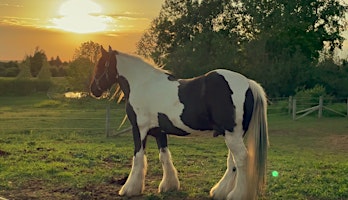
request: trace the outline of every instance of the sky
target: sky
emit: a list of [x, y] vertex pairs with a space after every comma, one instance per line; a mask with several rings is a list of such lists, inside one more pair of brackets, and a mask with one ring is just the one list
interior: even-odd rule
[[152, 19], [158, 16], [161, 6], [164, 0], [147, 0], [143, 1], [139, 0], [0, 0], [0, 60], [4, 61], [9, 60], [21, 60], [27, 55], [32, 55], [37, 47], [45, 52], [48, 58], [59, 56], [64, 61], [68, 61], [73, 59], [74, 50], [78, 48], [83, 42], [91, 41], [96, 42], [106, 47], [110, 44], [113, 49], [131, 53], [135, 51], [136, 43], [140, 38], [142, 34], [149, 26]]
[[[91, 41], [96, 42], [106, 47], [110, 45], [115, 49], [129, 53], [133, 53], [136, 48], [136, 43], [140, 38], [143, 33], [149, 26], [153, 18], [157, 17], [164, 0], [61, 0], [0, 0], [0, 61], [17, 60], [23, 60], [26, 55], [32, 55], [37, 47], [45, 52], [48, 58], [59, 56], [64, 61], [69, 61], [73, 59], [74, 51], [84, 42]], [[344, 50], [340, 54], [346, 57], [348, 53], [348, 41], [344, 41]], [[343, 36], [348, 37], [348, 32], [346, 31]]]

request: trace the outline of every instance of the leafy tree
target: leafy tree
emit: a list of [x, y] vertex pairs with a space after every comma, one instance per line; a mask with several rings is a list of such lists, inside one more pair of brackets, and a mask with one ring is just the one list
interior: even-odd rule
[[49, 62], [48, 62], [51, 66], [60, 67], [63, 63], [58, 55], [55, 59], [52, 57], [51, 58]]
[[100, 44], [96, 43], [92, 41], [88, 41], [90, 42], [85, 42], [81, 44], [79, 48], [75, 49], [74, 60], [71, 62], [67, 71], [69, 84], [71, 85], [72, 89], [84, 92], [88, 92], [89, 90], [89, 82], [90, 82], [93, 71], [94, 66], [97, 62], [100, 55]]
[[92, 73], [91, 73], [94, 66], [94, 64], [87, 58], [83, 57], [79, 57], [70, 63], [68, 70], [68, 74], [67, 79], [71, 88], [71, 89], [83, 92], [88, 92], [89, 90], [89, 81], [90, 83]]
[[32, 77], [30, 70], [30, 60], [28, 56], [27, 58], [20, 63], [19, 66], [20, 71], [18, 75], [17, 76], [18, 79], [27, 79]]
[[50, 79], [52, 75], [51, 76], [50, 65], [47, 60], [48, 59], [44, 59], [43, 62], [43, 64], [39, 73], [37, 77], [42, 80], [48, 80]]
[[270, 56], [276, 56], [282, 49], [286, 48], [290, 50], [289, 52], [293, 53], [297, 51], [299, 46], [302, 53], [308, 58], [318, 62], [319, 56], [319, 52], [327, 47], [332, 55], [335, 48], [341, 48], [344, 38], [340, 35], [345, 28], [344, 17], [348, 7], [341, 1], [335, 0], [294, 0], [290, 1], [276, 0], [243, 0], [246, 12], [252, 19], [252, 31], [256, 38], [263, 37], [267, 39], [266, 49]]
[[35, 51], [33, 56], [30, 55], [25, 58], [30, 60], [30, 71], [33, 77], [36, 77], [39, 73], [43, 65], [43, 61], [46, 59], [47, 59], [45, 52], [41, 49], [40, 50], [38, 46], [37, 48], [36, 46]]
[[101, 45], [92, 41], [88, 41], [81, 44], [79, 48], [75, 49], [75, 53], [74, 54], [73, 59], [85, 58], [89, 60], [91, 63], [96, 64], [100, 55], [100, 47]]
[[[300, 49], [293, 53], [291, 53], [286, 49], [284, 49], [278, 53], [276, 58], [269, 56], [266, 47], [267, 39], [254, 40], [245, 45], [245, 48], [243, 56], [243, 64], [242, 73], [253, 79], [254, 79], [261, 83], [266, 89], [268, 96], [284, 96], [293, 95], [298, 85], [305, 85], [307, 80], [313, 75], [310, 73], [311, 67], [311, 60], [308, 59], [302, 54]], [[302, 67], [307, 66], [309, 67]]]
[[[158, 17], [152, 21], [150, 28], [146, 31], [137, 45], [137, 53], [146, 57], [150, 57], [159, 65], [165, 64], [167, 68], [171, 69], [177, 74], [187, 76], [193, 75], [194, 73], [184, 75], [185, 71], [189, 71], [193, 72], [194, 67], [205, 68], [211, 68], [216, 64], [210, 64], [206, 59], [203, 67], [201, 64], [192, 62], [192, 60], [205, 60], [198, 57], [204, 54], [211, 56], [215, 54], [216, 48], [221, 50], [221, 46], [217, 46], [211, 47], [211, 43], [223, 45], [226, 43], [228, 48], [232, 45], [235, 51], [223, 51], [228, 54], [223, 56], [231, 58], [238, 49], [236, 44], [240, 41], [237, 36], [244, 35], [238, 30], [242, 29], [242, 18], [237, 13], [241, 12], [241, 6], [228, 0], [205, 0], [200, 3], [196, 0], [166, 0], [163, 5]], [[212, 41], [208, 41], [210, 36], [214, 38]], [[191, 69], [183, 69], [191, 65]], [[207, 70], [196, 70], [198, 72]], [[222, 41], [217, 42], [217, 38]], [[233, 29], [229, 30], [233, 25]]]
[[296, 0], [292, 1], [274, 0], [235, 0], [231, 1], [225, 0], [166, 0], [163, 5], [158, 17], [152, 21], [150, 28], [144, 34], [137, 46], [139, 54], [151, 58], [159, 65], [163, 65], [181, 77], [189, 77], [198, 75], [215, 68], [228, 68], [242, 73], [261, 82], [270, 96], [280, 96], [294, 94], [296, 88], [301, 87], [309, 88], [314, 87], [319, 80], [314, 72], [320, 59], [320, 52], [325, 51], [329, 58], [332, 58], [335, 48], [340, 48], [343, 41], [341, 34], [345, 27], [344, 14], [347, 10], [347, 6], [338, 0]]
[[[167, 62], [166, 68], [172, 71], [174, 71], [176, 76], [183, 78], [188, 78], [202, 74], [214, 69], [218, 68], [222, 68], [229, 69], [236, 71], [241, 71], [238, 64], [237, 65], [238, 60], [234, 59], [238, 54], [238, 48], [237, 44], [235, 44], [224, 35], [220, 33], [216, 32], [207, 32], [198, 35], [191, 41], [186, 44], [181, 48], [180, 48], [167, 57], [166, 64]], [[215, 49], [219, 49], [218, 51]]]
[[20, 70], [18, 64], [18, 62], [16, 61], [11, 61], [7, 62], [0, 62], [0, 76], [7, 77], [16, 77], [18, 74]]

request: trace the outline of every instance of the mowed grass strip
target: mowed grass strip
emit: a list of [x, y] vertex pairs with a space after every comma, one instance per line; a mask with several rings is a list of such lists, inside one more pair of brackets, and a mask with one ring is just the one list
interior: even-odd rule
[[[80, 100], [48, 99], [44, 96], [34, 96], [32, 97], [0, 97], [0, 196], [12, 199], [124, 199], [117, 194], [121, 186], [120, 184], [130, 171], [133, 152], [133, 144], [131, 132], [107, 138], [104, 133], [105, 119], [105, 108], [109, 101], [89, 99]], [[287, 116], [280, 116], [272, 115], [269, 120], [270, 132], [270, 144], [267, 174], [268, 178], [268, 187], [263, 199], [348, 199], [348, 120], [344, 118], [327, 118], [319, 119], [310, 116], [294, 122]], [[210, 135], [191, 135], [187, 137], [169, 137], [169, 147], [172, 152], [174, 163], [178, 170], [181, 183], [181, 190], [177, 192], [171, 192], [163, 194], [157, 194], [157, 188], [162, 176], [162, 171], [158, 156], [157, 147], [153, 138], [149, 137], [147, 148], [148, 168], [145, 195], [132, 199], [209, 199], [209, 190], [222, 176], [226, 168], [227, 149], [224, 143], [223, 137], [214, 138]], [[118, 127], [124, 116], [123, 105], [112, 105], [111, 115], [112, 127]], [[272, 176], [272, 172], [278, 172], [278, 176]]]

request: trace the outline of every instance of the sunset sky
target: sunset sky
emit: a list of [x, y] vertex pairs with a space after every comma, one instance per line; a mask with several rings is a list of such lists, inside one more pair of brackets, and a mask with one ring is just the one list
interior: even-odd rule
[[81, 43], [91, 40], [105, 46], [110, 45], [115, 49], [127, 52], [134, 52], [135, 48], [135, 44], [139, 39], [145, 29], [149, 26], [152, 19], [157, 16], [164, 0], [148, 0], [144, 1], [136, 0], [49, 0], [0, 0], [0, 60], [22, 60], [26, 55], [32, 54], [37, 46], [44, 50], [49, 59], [58, 56], [65, 61], [71, 60], [75, 49], [79, 47]]
[[[0, 0], [0, 61], [13, 60], [21, 60], [27, 55], [32, 54], [37, 46], [45, 51], [48, 58], [59, 56], [63, 61], [67, 61], [71, 60], [75, 49], [79, 47], [81, 43], [91, 40], [105, 46], [111, 45], [115, 49], [127, 52], [134, 52], [136, 43], [140, 38], [144, 30], [149, 26], [152, 19], [158, 15], [162, 4], [165, 0], [147, 0], [143, 1], [139, 0]], [[346, 53], [348, 47], [347, 42], [345, 41], [344, 50]]]

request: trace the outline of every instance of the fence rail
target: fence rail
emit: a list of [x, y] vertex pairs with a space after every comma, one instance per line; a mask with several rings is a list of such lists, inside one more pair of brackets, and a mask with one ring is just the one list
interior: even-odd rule
[[289, 98], [292, 102], [292, 119], [295, 120], [302, 118], [312, 113], [317, 111], [318, 113], [318, 118], [322, 118], [323, 116], [323, 111], [326, 110], [337, 115], [343, 116], [344, 117], [348, 117], [348, 98], [346, 98], [346, 108], [345, 113], [341, 111], [336, 110], [324, 105], [324, 99], [321, 95], [318, 100], [318, 104], [311, 107], [300, 110], [297, 109], [297, 102], [296, 98]]
[[[38, 108], [42, 110], [35, 113], [30, 109], [14, 109], [12, 110], [0, 109], [0, 131], [20, 131], [43, 130], [82, 130], [104, 132], [106, 136], [117, 135], [130, 130], [128, 124], [123, 126], [123, 130], [120, 130], [121, 122], [125, 115], [123, 106], [119, 106], [115, 107], [114, 104], [105, 104], [103, 107], [78, 109], [54, 109]], [[314, 99], [288, 97], [286, 98], [270, 98], [268, 110], [269, 116], [277, 116], [281, 115], [288, 116], [294, 120], [297, 120], [314, 113], [317, 112], [318, 119], [324, 117], [330, 113], [330, 115], [348, 117], [348, 98], [341, 98], [329, 99], [321, 97], [316, 100]], [[336, 108], [338, 104], [340, 108]]]

